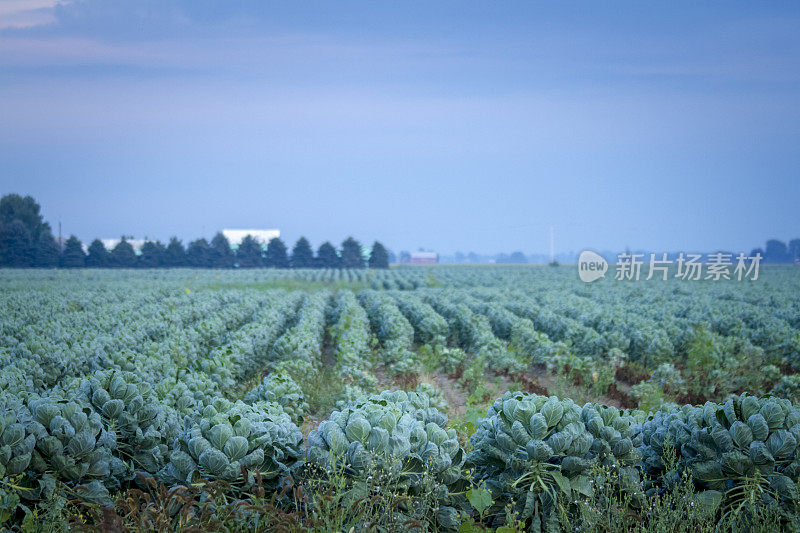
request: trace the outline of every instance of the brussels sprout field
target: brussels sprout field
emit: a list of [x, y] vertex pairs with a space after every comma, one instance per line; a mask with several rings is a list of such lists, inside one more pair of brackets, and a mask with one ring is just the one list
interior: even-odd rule
[[800, 515], [800, 271], [792, 267], [765, 267], [756, 282], [654, 281], [581, 283], [573, 267], [505, 266], [463, 267], [433, 266], [380, 270], [182, 270], [0, 271], [0, 526], [22, 530], [238, 530], [619, 531], [797, 530]]

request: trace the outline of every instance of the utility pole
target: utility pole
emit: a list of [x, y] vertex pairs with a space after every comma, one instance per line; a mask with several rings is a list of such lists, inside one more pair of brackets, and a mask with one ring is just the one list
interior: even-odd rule
[[59, 219], [58, 226], [58, 234], [59, 236], [58, 241], [59, 251], [63, 253], [63, 248], [62, 229], [62, 225], [60, 220]]
[[550, 229], [550, 262], [552, 263], [555, 261], [554, 256], [554, 228], [551, 224]]

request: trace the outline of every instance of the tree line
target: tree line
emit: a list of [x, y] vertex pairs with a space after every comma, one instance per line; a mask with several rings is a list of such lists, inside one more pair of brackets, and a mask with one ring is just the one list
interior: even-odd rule
[[204, 237], [193, 241], [186, 246], [174, 236], [166, 245], [158, 241], [146, 241], [137, 255], [132, 245], [123, 237], [112, 250], [107, 250], [99, 238], [92, 241], [85, 252], [81, 241], [73, 235], [66, 240], [62, 248], [53, 236], [51, 226], [41, 218], [39, 205], [32, 197], [9, 194], [0, 198], [0, 266], [20, 268], [38, 267], [43, 268], [162, 268], [188, 267], [197, 268], [367, 268], [389, 268], [388, 251], [379, 241], [374, 242], [368, 260], [363, 259], [361, 243], [349, 236], [338, 249], [328, 241], [320, 245], [315, 254], [305, 236], [298, 239], [290, 254], [284, 242], [279, 237], [269, 240], [266, 249], [252, 236], [248, 234], [234, 251], [223, 233], [217, 233], [209, 243]]
[[750, 255], [761, 254], [764, 262], [776, 264], [785, 263], [797, 263], [800, 259], [800, 239], [793, 239], [787, 244], [777, 239], [771, 239], [766, 242], [766, 247], [753, 249]]

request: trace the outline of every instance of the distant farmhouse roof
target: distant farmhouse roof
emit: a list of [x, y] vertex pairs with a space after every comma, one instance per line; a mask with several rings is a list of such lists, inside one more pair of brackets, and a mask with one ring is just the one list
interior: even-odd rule
[[247, 235], [251, 235], [259, 244], [266, 245], [271, 239], [280, 237], [280, 231], [276, 229], [225, 229], [221, 231], [233, 248], [237, 247]]
[[436, 252], [424, 251], [418, 251], [410, 253], [410, 262], [413, 264], [433, 264], [438, 263], [438, 255]]

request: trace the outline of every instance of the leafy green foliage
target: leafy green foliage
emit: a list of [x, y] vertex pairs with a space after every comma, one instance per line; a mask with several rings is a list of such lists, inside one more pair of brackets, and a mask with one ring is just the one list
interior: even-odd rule
[[363, 481], [379, 475], [383, 490], [412, 496], [433, 495], [440, 505], [434, 519], [446, 527], [455, 526], [459, 513], [458, 508], [463, 504], [454, 492], [461, 492], [464, 480], [463, 464], [465, 455], [458, 443], [455, 431], [446, 427], [447, 417], [430, 406], [429, 398], [425, 394], [385, 391], [378, 395], [359, 399], [342, 410], [336, 410], [309, 435], [308, 465], [305, 476], [323, 476], [326, 472], [341, 471], [351, 480], [347, 487], [353, 501], [364, 498]]
[[246, 393], [244, 402], [252, 405], [257, 402], [270, 402], [279, 404], [296, 425], [302, 424], [303, 418], [308, 412], [309, 408], [302, 390], [289, 375], [277, 374], [273, 373], [267, 376], [255, 387]]
[[99, 416], [107, 430], [114, 433], [116, 442], [115, 455], [125, 463], [132, 464], [134, 468], [148, 472], [156, 472], [165, 465], [169, 451], [168, 444], [176, 437], [180, 427], [180, 421], [176, 412], [161, 404], [150, 386], [134, 373], [114, 371], [100, 371], [81, 382], [78, 397], [82, 404]]
[[678, 450], [677, 470], [687, 470], [699, 488], [718, 496], [728, 510], [736, 509], [746, 500], [768, 505], [777, 503], [796, 512], [798, 496], [796, 483], [800, 477], [800, 409], [787, 400], [774, 398], [760, 398], [744, 394], [729, 398], [724, 404], [708, 402], [702, 406], [684, 406], [680, 410], [656, 413], [652, 419], [645, 422], [641, 428], [644, 464], [648, 473], [663, 483], [665, 471], [664, 455], [666, 443]]
[[[79, 485], [87, 487], [87, 497], [94, 501], [105, 502], [109, 500], [108, 489], [119, 489], [122, 481], [129, 478], [129, 467], [113, 453], [116, 448], [116, 434], [104, 425], [100, 415], [92, 411], [87, 412], [78, 402], [69, 400], [62, 395], [53, 394], [45, 397], [31, 397], [27, 402], [27, 406], [16, 415], [24, 427], [26, 442], [36, 442], [31, 455], [29, 469], [32, 474], [27, 489], [22, 492], [23, 497], [30, 500], [48, 499], [63, 488], [76, 490]], [[19, 439], [24, 437], [21, 432], [22, 426], [16, 426]]]
[[556, 521], [559, 507], [569, 507], [574, 495], [590, 496], [592, 490], [588, 472], [596, 464], [612, 466], [624, 472], [624, 489], [635, 490], [640, 480], [634, 466], [640, 459], [640, 453], [634, 445], [634, 420], [615, 409], [588, 404], [581, 409], [571, 401], [519, 392], [508, 392], [491, 406], [486, 418], [480, 420], [476, 432], [471, 438], [474, 451], [469, 454], [468, 463], [475, 468], [475, 478], [486, 484], [494, 499], [494, 515], [500, 515], [507, 504], [512, 505], [522, 519], [531, 520], [541, 528]]
[[227, 481], [239, 490], [246, 490], [256, 484], [256, 476], [260, 476], [265, 486], [273, 489], [277, 488], [282, 478], [289, 475], [302, 456], [303, 440], [301, 432], [277, 403], [257, 402], [251, 405], [240, 402], [231, 402], [220, 398], [205, 408], [197, 419], [185, 418], [183, 429], [173, 445], [168, 464], [159, 472], [159, 478], [168, 483], [191, 484], [199, 477], [211, 480], [218, 479]]

